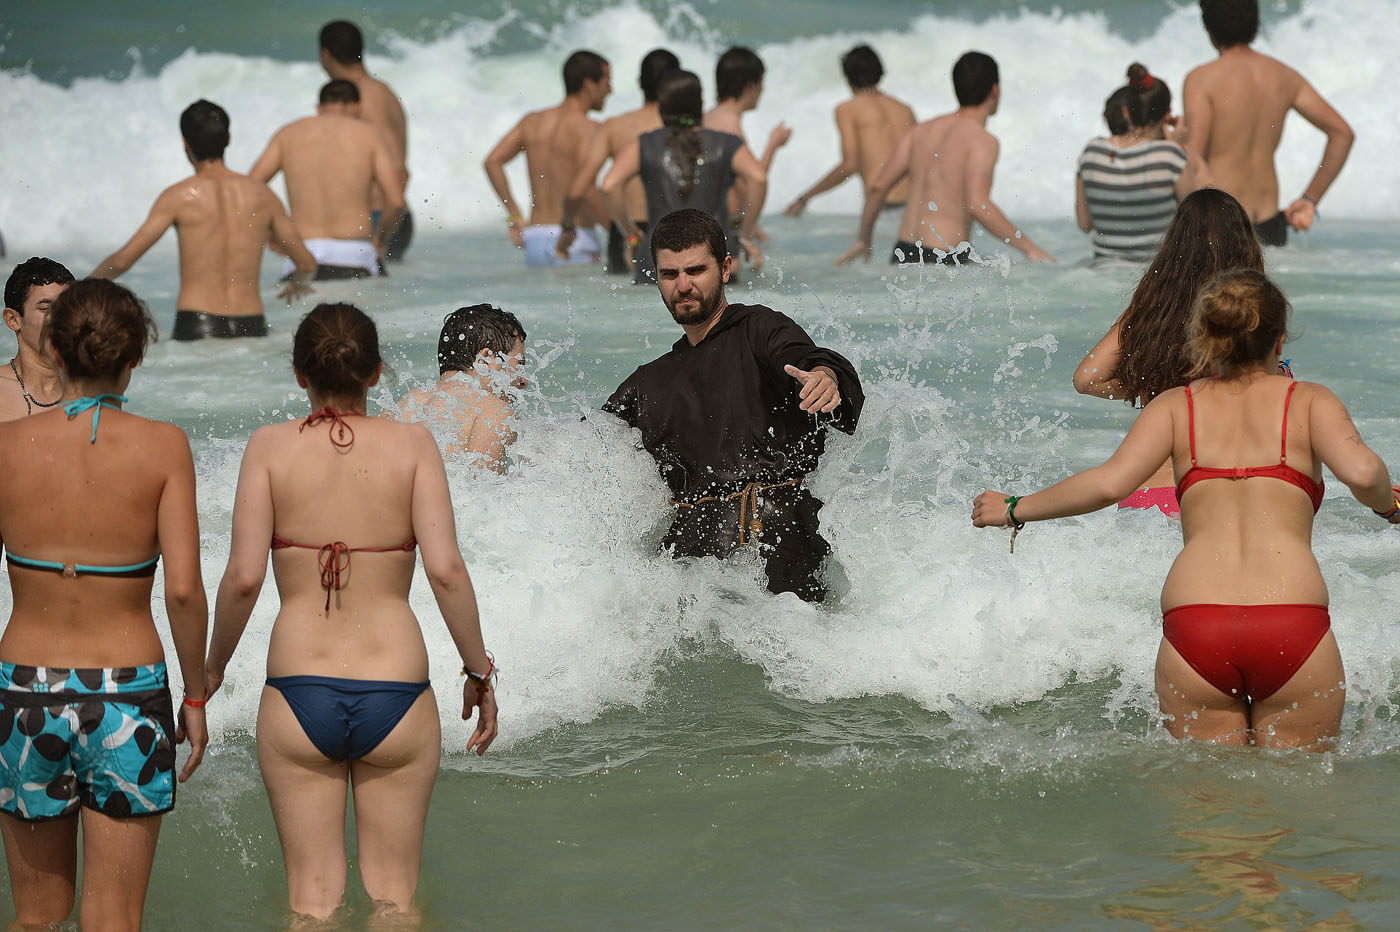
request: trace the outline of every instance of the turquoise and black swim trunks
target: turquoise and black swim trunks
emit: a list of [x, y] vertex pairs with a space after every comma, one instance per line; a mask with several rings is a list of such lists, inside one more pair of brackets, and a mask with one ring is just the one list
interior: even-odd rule
[[26, 666], [0, 662], [0, 811], [26, 821], [44, 821], [71, 816], [82, 806], [116, 818], [156, 815], [173, 810], [176, 784], [173, 708], [164, 663], [134, 667], [79, 669]]

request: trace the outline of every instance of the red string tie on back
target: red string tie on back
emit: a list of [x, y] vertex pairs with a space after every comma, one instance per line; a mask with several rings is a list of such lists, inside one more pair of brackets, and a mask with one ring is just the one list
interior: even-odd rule
[[299, 432], [322, 421], [332, 422], [327, 436], [333, 446], [340, 451], [347, 451], [353, 446], [354, 438], [354, 431], [344, 419], [344, 415], [328, 405], [309, 415], [299, 427]]
[[271, 542], [272, 549], [295, 548], [317, 550], [321, 585], [326, 591], [325, 612], [330, 613], [332, 591], [340, 591], [343, 587], [341, 574], [349, 570], [350, 554], [356, 552], [388, 553], [397, 552], [412, 552], [416, 547], [416, 538], [410, 537], [404, 544], [387, 547], [351, 547], [342, 541], [336, 541], [319, 547], [295, 542], [273, 534]]

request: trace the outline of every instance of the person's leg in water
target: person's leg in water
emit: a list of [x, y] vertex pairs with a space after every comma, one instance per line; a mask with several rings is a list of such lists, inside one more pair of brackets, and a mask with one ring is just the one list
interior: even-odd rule
[[83, 872], [79, 916], [80, 928], [139, 932], [163, 816], [114, 818], [84, 807], [81, 811], [83, 855]]
[[328, 760], [310, 740], [281, 692], [270, 686], [263, 689], [257, 723], [258, 759], [284, 856], [290, 905], [294, 912], [322, 919], [330, 918], [343, 901], [346, 884], [345, 812], [349, 782], [349, 763]]
[[381, 912], [411, 917], [417, 914], [413, 902], [419, 880], [422, 848], [430, 798], [440, 766], [441, 736], [439, 713], [432, 689], [424, 691], [390, 733], [371, 752], [351, 763], [359, 870], [365, 890]]
[[0, 822], [17, 926], [47, 928], [65, 921], [72, 912], [76, 897], [78, 815], [45, 822], [27, 822], [7, 814], [0, 817]]
[[1254, 743], [1270, 748], [1302, 748], [1319, 751], [1332, 749], [1339, 732], [1346, 697], [1345, 674], [1341, 656], [1333, 633], [1329, 630], [1302, 665], [1285, 684], [1270, 696], [1253, 704], [1250, 714]]
[[1234, 696], [1221, 692], [1192, 667], [1165, 637], [1160, 642], [1155, 671], [1155, 685], [1165, 726], [1173, 738], [1188, 738], [1235, 746], [1246, 746], [1250, 741], [1249, 702], [1243, 695]]

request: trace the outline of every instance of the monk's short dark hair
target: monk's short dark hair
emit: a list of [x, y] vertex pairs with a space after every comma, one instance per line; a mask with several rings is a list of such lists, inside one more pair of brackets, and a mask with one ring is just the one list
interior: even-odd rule
[[216, 104], [201, 98], [181, 112], [180, 127], [183, 138], [195, 160], [200, 162], [222, 158], [229, 141], [230, 120], [226, 111]]
[[526, 333], [518, 318], [513, 314], [487, 304], [479, 304], [459, 308], [445, 316], [438, 343], [438, 359], [441, 375], [454, 371], [467, 371], [471, 369], [479, 353], [484, 349], [503, 356], [508, 355], [513, 349], [516, 341], [525, 341]]
[[877, 54], [870, 46], [862, 44], [851, 49], [842, 57], [842, 68], [849, 85], [854, 89], [858, 89], [876, 86], [884, 75], [883, 66]]
[[336, 79], [328, 82], [321, 88], [319, 95], [319, 104], [324, 105], [339, 103], [351, 104], [360, 102], [360, 95], [357, 87], [353, 82], [343, 79]]
[[1214, 46], [1221, 49], [1238, 45], [1249, 45], [1257, 37], [1260, 23], [1258, 0], [1201, 0], [1202, 19], [1206, 30]]
[[639, 83], [646, 102], [655, 102], [657, 98], [660, 79], [669, 72], [680, 68], [680, 62], [676, 55], [664, 48], [657, 48], [648, 53], [641, 61]]
[[955, 64], [952, 73], [955, 94], [960, 106], [978, 106], [987, 100], [992, 90], [999, 82], [999, 71], [995, 60], [987, 54], [975, 51], [969, 51], [960, 57]]
[[4, 292], [4, 306], [12, 309], [23, 318], [25, 304], [32, 288], [50, 284], [71, 284], [76, 280], [71, 272], [59, 262], [47, 257], [32, 257], [18, 265], [13, 269], [5, 285]]
[[675, 252], [679, 252], [704, 243], [718, 264], [722, 264], [728, 252], [724, 230], [717, 219], [708, 213], [694, 208], [685, 208], [665, 215], [656, 224], [651, 235], [651, 248], [654, 265], [658, 251], [663, 249]]
[[335, 61], [347, 65], [361, 62], [363, 54], [363, 36], [359, 28], [349, 21], [337, 20], [328, 23], [322, 27], [319, 36], [320, 48], [324, 49]]
[[731, 47], [721, 55], [716, 65], [716, 91], [718, 100], [734, 99], [740, 97], [747, 86], [762, 83], [766, 70], [760, 57], [748, 47]]
[[586, 50], [579, 50], [571, 54], [565, 62], [562, 72], [566, 96], [580, 92], [585, 81], [596, 81], [601, 79], [608, 64], [607, 60], [596, 53]]

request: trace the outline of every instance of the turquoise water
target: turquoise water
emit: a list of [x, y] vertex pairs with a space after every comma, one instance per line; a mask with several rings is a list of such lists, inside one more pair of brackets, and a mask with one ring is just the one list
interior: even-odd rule
[[[859, 365], [869, 400], [857, 435], [833, 437], [814, 482], [835, 556], [834, 602], [820, 609], [764, 592], [756, 561], [674, 563], [653, 552], [667, 520], [664, 487], [630, 435], [595, 410], [620, 380], [679, 336], [656, 295], [582, 268], [524, 274], [498, 223], [478, 167], [485, 148], [518, 110], [554, 99], [559, 45], [539, 5], [518, 4], [499, 47], [472, 23], [497, 11], [449, 17], [410, 4], [370, 9], [399, 33], [374, 35], [415, 120], [413, 191], [425, 232], [388, 281], [322, 286], [316, 300], [354, 300], [375, 314], [394, 374], [371, 399], [378, 406], [430, 377], [439, 320], [455, 306], [490, 299], [523, 318], [533, 374], [510, 475], [479, 477], [450, 465], [460, 541], [480, 595], [486, 638], [501, 664], [502, 738], [484, 760], [463, 753], [467, 730], [454, 711], [456, 657], [422, 578], [413, 590], [443, 711], [445, 759], [430, 818], [420, 898], [428, 929], [1066, 929], [1391, 927], [1400, 895], [1393, 788], [1400, 779], [1395, 604], [1400, 592], [1400, 539], [1331, 481], [1314, 537], [1350, 682], [1341, 747], [1323, 756], [1177, 745], [1157, 725], [1151, 675], [1160, 584], [1179, 544], [1177, 527], [1154, 513], [1111, 511], [1027, 528], [1010, 556], [1005, 533], [970, 528], [971, 497], [986, 487], [1029, 490], [1105, 458], [1132, 422], [1129, 408], [1074, 394], [1070, 373], [1123, 307], [1136, 271], [1087, 268], [1088, 244], [1069, 221], [1069, 169], [1033, 155], [1076, 148], [1095, 131], [1101, 95], [1079, 100], [1084, 63], [1053, 70], [992, 122], [1004, 144], [996, 197], [1062, 264], [1035, 268], [979, 238], [991, 266], [948, 273], [830, 266], [854, 233], [853, 190], [801, 222], [773, 215], [770, 268], [729, 297], [777, 306]], [[331, 13], [276, 6], [280, 53], [253, 50], [253, 16], [233, 22], [152, 3], [77, 32], [76, 48], [104, 47], [101, 31], [160, 21], [171, 37], [135, 72], [76, 51], [23, 75], [17, 33], [6, 34], [0, 113], [43, 131], [0, 134], [0, 225], [15, 252], [47, 251], [84, 273], [132, 231], [157, 190], [181, 174], [173, 115], [197, 93], [228, 102], [244, 167], [279, 121], [301, 112], [320, 72], [289, 50]], [[1381, 28], [1343, 65], [1322, 66], [1304, 39], [1356, 5], [1270, 7], [1269, 41], [1351, 102], [1341, 108], [1362, 130], [1357, 152], [1315, 232], [1266, 259], [1295, 305], [1295, 370], [1337, 390], [1378, 452], [1400, 465], [1394, 397], [1400, 269], [1394, 170], [1360, 157], [1395, 133], [1390, 111], [1364, 103], [1389, 56]], [[250, 738], [276, 594], [267, 588], [210, 715], [213, 752], [165, 822], [147, 912], [148, 928], [275, 929], [288, 919], [280, 855]], [[133, 410], [179, 423], [195, 447], [207, 588], [223, 571], [238, 462], [252, 427], [307, 410], [290, 374], [289, 337], [303, 308], [268, 308], [275, 334], [266, 341], [156, 346], [130, 388]], [[1112, 5], [1105, 16], [1004, 9], [973, 24], [888, 4], [879, 43], [889, 65], [975, 44], [1028, 62], [1047, 34], [1110, 54], [1207, 57], [1192, 10]], [[826, 132], [841, 89], [830, 63], [858, 29], [843, 6], [828, 21], [756, 3], [749, 24], [774, 72], [753, 132], [782, 112], [801, 134]], [[633, 26], [615, 61], [671, 35], [697, 61], [729, 38], [691, 35], [661, 4], [569, 6], [588, 41]], [[126, 277], [168, 332], [176, 289], [174, 244], [168, 238]], [[834, 140], [798, 138], [781, 154], [775, 187], [809, 184], [835, 155]], [[370, 909], [354, 880], [341, 925], [364, 929]], [[695, 4], [711, 20], [746, 18], [749, 5]], [[1300, 133], [1311, 147], [1283, 165], [1286, 185], [1321, 143]], [[920, 104], [924, 116], [945, 103], [938, 90]], [[1074, 102], [1042, 121], [1045, 100]], [[470, 91], [446, 94], [443, 75]]]

